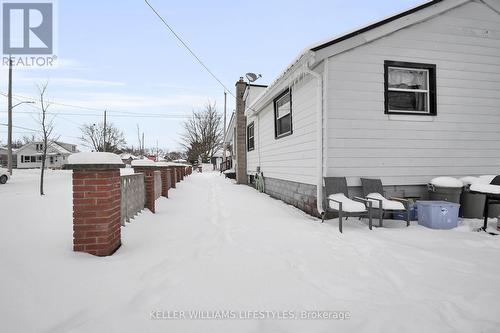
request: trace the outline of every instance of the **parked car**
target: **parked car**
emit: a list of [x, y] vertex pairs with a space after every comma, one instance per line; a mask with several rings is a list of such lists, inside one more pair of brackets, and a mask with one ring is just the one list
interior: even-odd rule
[[1, 168], [0, 169], [0, 184], [5, 184], [9, 178], [9, 174], [7, 169]]

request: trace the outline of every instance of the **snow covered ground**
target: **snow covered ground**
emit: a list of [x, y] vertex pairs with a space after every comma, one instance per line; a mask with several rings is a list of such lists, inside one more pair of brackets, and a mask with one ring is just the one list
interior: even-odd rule
[[[332, 220], [322, 224], [316, 219], [248, 187], [235, 185], [214, 172], [194, 173], [170, 192], [170, 199], [161, 198], [157, 202], [157, 215], [145, 211], [122, 230], [122, 247], [111, 257], [100, 258], [72, 251], [71, 173], [67, 171], [49, 171], [47, 175], [46, 197], [38, 197], [37, 170], [17, 170], [9, 183], [0, 188], [0, 332], [330, 332], [337, 331], [370, 332], [498, 332], [500, 325], [500, 237], [471, 231], [482, 221], [465, 221], [455, 230], [435, 231], [416, 225], [406, 228], [403, 223], [386, 223], [393, 227], [368, 230], [364, 223], [354, 219], [344, 224], [344, 234], [339, 234], [337, 222]], [[279, 311], [282, 316], [298, 315], [307, 310], [348, 311], [351, 319], [341, 320], [186, 320], [167, 320], [168, 311], [185, 311], [185, 317], [195, 310], [218, 311]], [[164, 319], [151, 319], [153, 311], [165, 311], [159, 316]]]

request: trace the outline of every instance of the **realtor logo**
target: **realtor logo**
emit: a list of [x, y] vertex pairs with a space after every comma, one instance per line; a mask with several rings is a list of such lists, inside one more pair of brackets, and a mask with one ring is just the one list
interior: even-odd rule
[[3, 53], [6, 55], [31, 55], [36, 54], [40, 55], [53, 53], [53, 3], [21, 3], [9, 2], [2, 4], [3, 18], [2, 22], [3, 34]]

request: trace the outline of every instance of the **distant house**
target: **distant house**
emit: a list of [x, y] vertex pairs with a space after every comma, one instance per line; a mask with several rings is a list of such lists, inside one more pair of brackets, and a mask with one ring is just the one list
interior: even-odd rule
[[[0, 167], [2, 167], [6, 168], [8, 163], [8, 151], [6, 147], [0, 147]], [[13, 168], [16, 168], [17, 166], [17, 159], [16, 155], [17, 153], [17, 149], [13, 149], [12, 152], [12, 164]]]
[[226, 153], [228, 154], [226, 163], [222, 167], [221, 171], [224, 171], [232, 168], [233, 166], [233, 156], [235, 156], [235, 113], [233, 112], [230, 119], [229, 123], [227, 127], [224, 139], [224, 143], [226, 144], [227, 149]]
[[316, 216], [324, 210], [323, 178], [327, 176], [345, 176], [352, 194], [359, 193], [360, 177], [380, 178], [390, 194], [425, 197], [425, 185], [431, 178], [442, 175], [457, 176], [500, 173], [500, 2], [496, 0], [435, 0], [354, 31], [323, 42], [306, 49], [266, 88], [249, 85], [241, 79], [236, 85], [236, 119], [233, 126], [236, 156], [237, 183], [245, 183], [258, 167], [264, 172], [266, 192]]
[[[43, 151], [43, 142], [38, 141], [36, 142], [28, 143], [17, 150], [17, 169], [40, 168], [41, 166]], [[62, 142], [52, 142], [47, 149], [46, 164], [46, 168], [60, 168], [67, 163], [68, 157], [72, 154], [78, 152], [76, 145]]]
[[[224, 156], [224, 152], [223, 148], [221, 148], [215, 153], [214, 154], [211, 159], [211, 164], [214, 165], [214, 169], [217, 170], [221, 170], [222, 167], [223, 169]], [[227, 149], [226, 150], [225, 154], [226, 160], [230, 160], [231, 158], [231, 151]]]

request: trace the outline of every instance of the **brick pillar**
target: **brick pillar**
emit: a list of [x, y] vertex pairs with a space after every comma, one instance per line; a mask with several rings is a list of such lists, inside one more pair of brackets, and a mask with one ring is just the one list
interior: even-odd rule
[[182, 175], [179, 167], [177, 165], [175, 168], [177, 177], [177, 181], [179, 182], [183, 180], [182, 177]]
[[183, 173], [184, 167], [178, 167], [180, 175], [180, 178], [182, 182], [184, 179], [184, 171]]
[[159, 166], [158, 169], [161, 173], [162, 191], [162, 196], [168, 198], [169, 180], [169, 172], [166, 166]]
[[170, 166], [168, 169], [170, 174], [170, 187], [172, 188], [176, 188], [177, 179], [176, 175], [176, 171], [175, 167]]
[[236, 84], [236, 117], [235, 132], [236, 138], [235, 142], [236, 158], [236, 180], [237, 184], [247, 184], [247, 167], [246, 128], [245, 103], [243, 97], [247, 85], [241, 76], [239, 80]]
[[123, 167], [123, 164], [69, 164], [64, 168], [73, 169], [72, 181], [73, 187], [73, 250], [92, 254], [98, 256], [107, 256], [112, 254], [121, 246], [121, 185], [119, 168]]
[[153, 165], [154, 166], [133, 166], [135, 173], [144, 173], [145, 191], [145, 207], [149, 209], [153, 213], [155, 213], [155, 206], [154, 183], [154, 173], [157, 169], [157, 167]]

